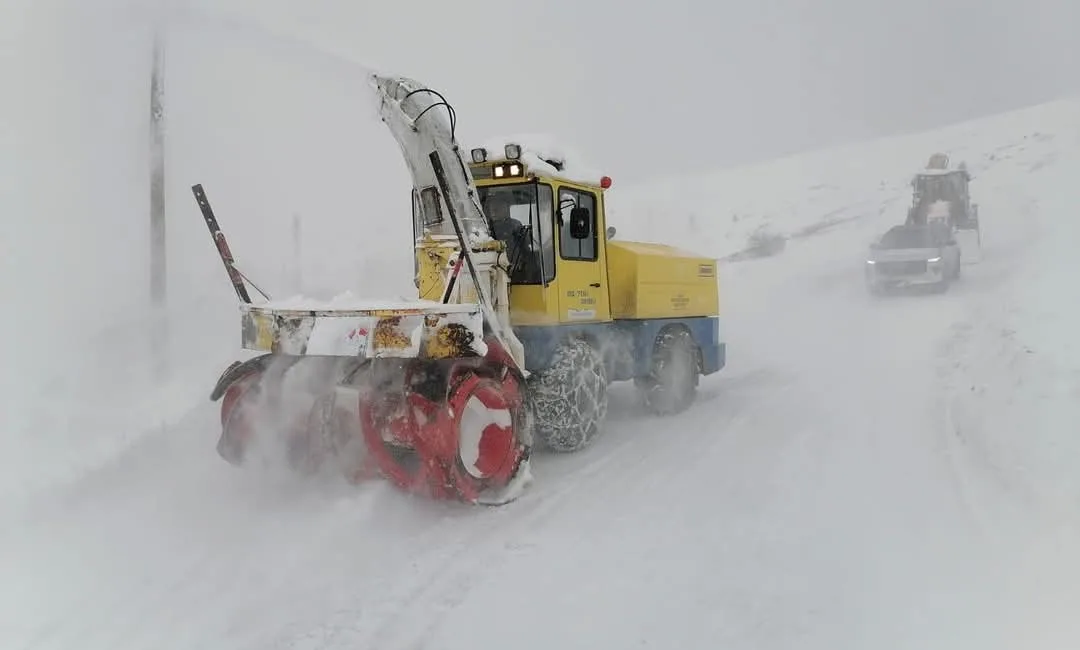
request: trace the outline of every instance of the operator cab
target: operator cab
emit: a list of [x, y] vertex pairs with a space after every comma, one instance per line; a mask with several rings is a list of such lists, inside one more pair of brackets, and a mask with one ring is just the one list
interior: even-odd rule
[[483, 211], [489, 220], [492, 235], [504, 243], [509, 264], [509, 276], [512, 284], [544, 284], [554, 277], [554, 251], [552, 201], [551, 190], [535, 181], [521, 182], [505, 185], [478, 186], [479, 201]]
[[567, 167], [565, 159], [551, 144], [527, 143], [506, 139], [489, 147], [471, 149], [469, 166], [488, 231], [505, 245], [511, 292], [511, 318], [515, 325], [545, 325], [570, 321], [579, 323], [608, 321], [611, 317], [607, 288], [608, 284], [605, 241], [604, 192], [611, 184], [611, 178]]
[[[491, 155], [486, 148], [472, 149], [470, 169], [477, 186], [480, 205], [489, 222], [493, 236], [506, 245], [510, 266], [510, 278], [513, 285], [547, 285], [554, 280], [560, 261], [556, 254], [558, 249], [562, 260], [597, 261], [599, 244], [597, 229], [600, 223], [598, 212], [601, 204], [597, 192], [573, 187], [582, 184], [559, 179], [559, 173], [565, 171], [565, 162], [555, 157], [543, 157], [532, 152], [524, 153], [520, 145], [512, 143], [504, 146], [501, 155]], [[611, 183], [605, 176], [598, 185], [605, 190]]]
[[912, 181], [913, 199], [909, 215], [909, 223], [927, 223], [929, 213], [938, 202], [947, 203], [948, 221], [950, 225], [961, 227], [971, 221], [969, 192], [968, 185], [971, 175], [962, 167], [954, 170], [938, 169], [928, 169], [916, 175]]

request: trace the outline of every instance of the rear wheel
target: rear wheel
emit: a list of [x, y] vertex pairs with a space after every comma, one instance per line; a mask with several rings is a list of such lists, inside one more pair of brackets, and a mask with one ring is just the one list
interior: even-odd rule
[[573, 452], [588, 446], [601, 430], [608, 409], [607, 374], [603, 359], [597, 350], [583, 339], [571, 339], [560, 344], [553, 354], [551, 366], [531, 377], [528, 391], [537, 434], [546, 447], [557, 452]]
[[645, 406], [649, 411], [659, 415], [672, 415], [686, 410], [694, 401], [699, 379], [698, 351], [691, 334], [682, 328], [663, 332], [655, 342], [650, 375], [634, 381]]

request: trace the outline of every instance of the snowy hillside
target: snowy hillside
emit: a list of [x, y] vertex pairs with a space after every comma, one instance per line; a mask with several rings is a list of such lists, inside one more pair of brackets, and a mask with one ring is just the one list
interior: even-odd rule
[[[763, 222], [793, 238], [779, 256], [722, 265], [721, 285], [729, 368], [704, 382], [695, 408], [666, 422], [638, 414], [624, 385], [614, 388], [611, 426], [594, 447], [576, 455], [536, 458], [536, 482], [520, 501], [500, 509], [478, 509], [411, 499], [379, 483], [353, 488], [236, 471], [215, 456], [216, 413], [209, 403], [178, 403], [179, 421], [125, 449], [120, 443], [97, 458], [113, 461], [59, 490], [24, 501], [0, 531], [0, 645], [6, 648], [495, 648], [613, 648], [617, 647], [742, 648], [1064, 648], [1080, 642], [1072, 604], [1080, 594], [1080, 557], [1076, 525], [1080, 355], [1071, 338], [1078, 320], [1075, 205], [1080, 205], [1080, 102], [1062, 102], [941, 130], [804, 155], [765, 165], [635, 188], [615, 185], [610, 195], [620, 238], [648, 237], [726, 258]], [[870, 239], [905, 216], [908, 177], [936, 150], [968, 162], [984, 226], [985, 256], [946, 294], [873, 300], [862, 287], [862, 257]], [[184, 340], [184, 350], [207, 361], [179, 391], [201, 400], [234, 347], [230, 299], [197, 219], [192, 221], [189, 271], [220, 291], [200, 307], [209, 324]], [[283, 228], [290, 210], [277, 208], [241, 173], [210, 157], [194, 161], [183, 177], [202, 180], [237, 232], [234, 246], [254, 261], [258, 229], [243, 204], [257, 197]], [[53, 447], [67, 434], [37, 443], [58, 473], [71, 453]], [[382, 233], [368, 250], [389, 251], [395, 236]], [[35, 473], [10, 464], [7, 482]], [[405, 251], [387, 261], [408, 265]]]
[[[765, 273], [784, 285], [819, 249], [837, 270], [829, 281], [849, 283], [859, 280], [852, 271], [865, 244], [890, 225], [902, 222], [911, 199], [909, 179], [932, 151], [947, 151], [954, 161], [965, 161], [973, 175], [973, 200], [984, 206], [984, 240], [990, 255], [948, 302], [960, 301], [972, 311], [950, 325], [950, 337], [943, 343], [951, 392], [948, 414], [959, 441], [1013, 479], [1039, 483], [1044, 472], [1053, 472], [1054, 478], [1042, 485], [1059, 497], [1080, 499], [1080, 481], [1073, 469], [1080, 460], [1080, 444], [1071, 433], [1070, 423], [1080, 421], [1080, 360], [1072, 334], [1080, 314], [1079, 294], [1069, 288], [1075, 262], [1067, 251], [1076, 234], [1070, 215], [1077, 200], [1073, 187], [1080, 156], [1080, 100], [1058, 102], [929, 132], [807, 154], [756, 166], [632, 188], [612, 201], [617, 223], [626, 236], [665, 239], [724, 258], [740, 252], [759, 228], [786, 237], [790, 248], [772, 272], [736, 265], [723, 275], [731, 291], [739, 292], [743, 272], [756, 282]], [[728, 307], [737, 318], [739, 304]]]

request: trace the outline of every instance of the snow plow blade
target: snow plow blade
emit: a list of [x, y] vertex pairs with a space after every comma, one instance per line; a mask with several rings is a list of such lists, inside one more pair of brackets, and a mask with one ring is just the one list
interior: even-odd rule
[[965, 265], [979, 264], [982, 260], [981, 232], [977, 229], [958, 229], [953, 233], [961, 251], [961, 263]]

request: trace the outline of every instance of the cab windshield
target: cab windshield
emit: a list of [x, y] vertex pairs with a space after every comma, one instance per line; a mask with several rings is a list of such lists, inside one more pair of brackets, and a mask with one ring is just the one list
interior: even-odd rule
[[480, 204], [492, 227], [492, 235], [506, 244], [510, 264], [509, 275], [513, 284], [545, 284], [553, 280], [555, 261], [553, 231], [552, 186], [534, 181], [534, 182], [492, 186], [482, 186], [478, 188]]
[[962, 198], [962, 191], [959, 177], [952, 175], [943, 175], [939, 176], [920, 176], [916, 185], [917, 199], [921, 202], [931, 202], [941, 200], [953, 201]]
[[938, 242], [935, 238], [933, 229], [928, 226], [896, 226], [885, 233], [880, 242], [881, 247], [885, 249], [905, 249], [928, 248], [936, 247]]

